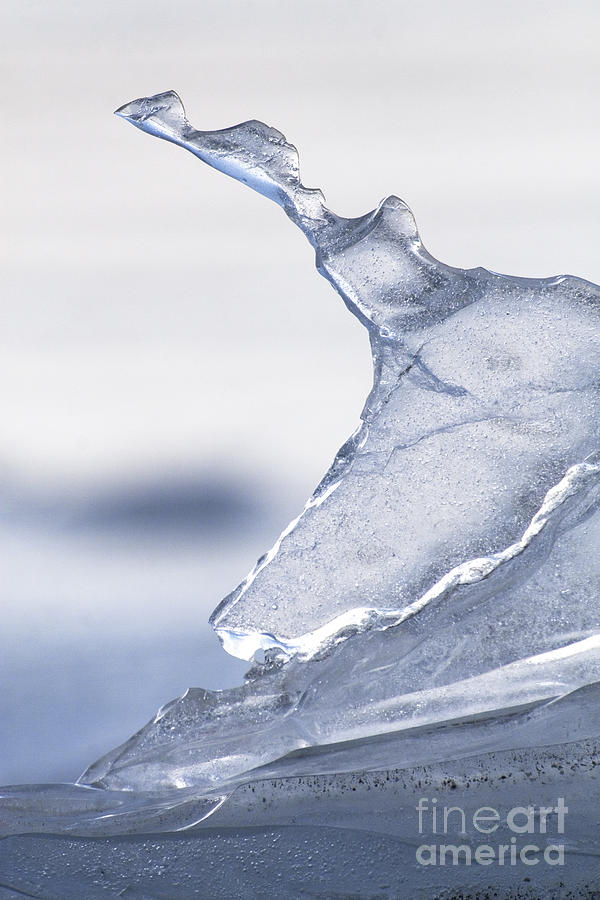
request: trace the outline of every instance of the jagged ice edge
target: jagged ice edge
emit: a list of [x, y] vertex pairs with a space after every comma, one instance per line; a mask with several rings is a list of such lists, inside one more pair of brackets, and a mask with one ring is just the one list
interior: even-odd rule
[[[356, 607], [334, 618], [324, 625], [293, 639], [285, 640], [265, 632], [250, 631], [213, 626], [225, 650], [232, 655], [251, 661], [260, 652], [274, 652], [285, 659], [293, 657], [306, 661], [331, 648], [347, 638], [349, 634], [369, 630], [383, 631], [398, 625], [417, 614], [436, 601], [440, 601], [456, 588], [481, 582], [501, 567], [522, 554], [548, 526], [565, 502], [575, 495], [586, 490], [600, 474], [600, 462], [595, 462], [599, 454], [592, 454], [583, 462], [570, 467], [564, 477], [546, 493], [542, 505], [533, 517], [521, 538], [501, 551], [466, 561], [454, 567], [422, 595], [407, 606], [398, 608]], [[323, 502], [342, 483], [340, 479], [328, 487], [325, 492], [309, 500], [301, 514], [289, 524], [270, 551], [262, 558], [243, 583], [240, 590], [240, 596], [278, 551], [282, 541], [294, 528], [306, 510]]]

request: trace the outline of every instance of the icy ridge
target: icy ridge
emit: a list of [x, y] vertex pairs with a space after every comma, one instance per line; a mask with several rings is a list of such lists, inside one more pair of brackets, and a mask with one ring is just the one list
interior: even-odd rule
[[[371, 607], [356, 607], [337, 617], [318, 629], [290, 641], [280, 640], [275, 635], [214, 627], [225, 649], [234, 656], [252, 660], [258, 651], [275, 651], [285, 657], [297, 656], [299, 660], [307, 660], [326, 651], [337, 643], [353, 634], [372, 629], [385, 630], [400, 624], [430, 604], [448, 599], [458, 586], [474, 584], [488, 578], [502, 566], [524, 553], [545, 530], [558, 528], [563, 518], [572, 511], [565, 508], [569, 500], [583, 498], [585, 505], [582, 516], [588, 514], [597, 506], [600, 496], [589, 499], [589, 492], [600, 485], [600, 464], [593, 461], [599, 454], [593, 454], [590, 459], [571, 467], [560, 482], [548, 491], [540, 508], [519, 540], [499, 552], [466, 561], [455, 567], [417, 599], [405, 607], [379, 609]], [[297, 518], [287, 528], [269, 553], [249, 576], [243, 587], [250, 584], [254, 578], [276, 553], [281, 541], [295, 526]], [[327, 495], [337, 488], [339, 481], [328, 486]], [[579, 518], [571, 523], [571, 528], [580, 523]], [[306, 506], [314, 505], [312, 498]]]

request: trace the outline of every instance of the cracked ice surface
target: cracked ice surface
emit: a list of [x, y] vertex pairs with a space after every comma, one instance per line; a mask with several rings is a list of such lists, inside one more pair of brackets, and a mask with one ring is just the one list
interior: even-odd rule
[[[95, 836], [228, 828], [322, 825], [357, 834], [352, 804], [336, 813], [348, 789], [362, 791], [364, 771], [385, 772], [403, 786], [396, 801], [410, 809], [424, 781], [442, 798], [451, 780], [464, 798], [473, 789], [481, 807], [503, 789], [508, 765], [517, 786], [538, 804], [569, 788], [581, 823], [569, 846], [593, 868], [600, 849], [589, 836], [600, 794], [593, 760], [597, 754], [600, 662], [600, 287], [571, 276], [542, 279], [512, 278], [482, 269], [462, 270], [439, 263], [422, 246], [410, 209], [394, 196], [360, 219], [344, 219], [327, 210], [322, 193], [301, 185], [296, 149], [276, 130], [254, 121], [216, 132], [197, 131], [188, 122], [177, 94], [169, 92], [127, 104], [117, 113], [145, 131], [175, 143], [278, 203], [314, 246], [318, 268], [370, 334], [375, 378], [357, 430], [346, 442], [303, 511], [239, 587], [214, 612], [211, 620], [227, 651], [257, 661], [242, 687], [218, 693], [194, 689], [164, 707], [141, 732], [91, 766], [76, 785], [7, 789], [3, 817], [5, 831]], [[387, 798], [371, 825], [368, 799], [362, 809], [364, 831], [396, 834], [398, 808]], [[266, 808], [247, 798], [258, 789], [270, 797]], [[212, 855], [227, 854], [227, 842], [213, 837]], [[406, 847], [414, 837], [409, 827], [399, 838]], [[333, 840], [330, 831], [319, 846], [324, 854]], [[363, 872], [353, 884], [372, 884]], [[393, 881], [395, 868], [379, 870]]]

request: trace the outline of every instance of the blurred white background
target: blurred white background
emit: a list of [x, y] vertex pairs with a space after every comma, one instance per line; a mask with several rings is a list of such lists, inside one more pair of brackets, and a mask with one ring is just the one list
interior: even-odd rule
[[410, 203], [429, 251], [449, 264], [534, 276], [570, 272], [600, 283], [599, 63], [600, 6], [595, 2], [345, 0], [220, 0], [106, 0], [101, 4], [60, 0], [3, 0], [0, 10], [2, 101], [0, 244], [2, 311], [0, 334], [0, 584], [2, 611], [0, 782], [73, 780], [88, 762], [132, 734], [165, 702], [192, 685], [216, 688], [239, 682], [246, 666], [226, 656], [205, 621], [296, 513], [357, 421], [371, 380], [367, 335], [313, 267], [313, 251], [278, 208], [172, 145], [150, 139], [111, 114], [128, 100], [173, 88], [180, 92], [193, 125], [213, 130], [256, 117], [281, 129], [300, 149], [304, 184], [322, 187], [333, 211], [360, 216], [392, 192]]

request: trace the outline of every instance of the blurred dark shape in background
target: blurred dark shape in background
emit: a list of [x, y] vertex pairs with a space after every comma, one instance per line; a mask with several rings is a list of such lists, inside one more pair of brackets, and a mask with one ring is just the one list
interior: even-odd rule
[[226, 535], [253, 528], [262, 531], [267, 523], [273, 524], [277, 511], [264, 498], [265, 487], [245, 479], [240, 475], [206, 471], [181, 475], [166, 471], [152, 476], [135, 476], [126, 481], [83, 487], [32, 491], [17, 483], [0, 483], [0, 521], [7, 526], [49, 530], [53, 533], [96, 534], [99, 538], [112, 536], [129, 541], [163, 541], [166, 535], [184, 540], [219, 541]]
[[[206, 470], [179, 474], [136, 475], [111, 483], [33, 489], [5, 477], [0, 488], [0, 541], [3, 557], [3, 606], [5, 646], [0, 657], [2, 744], [0, 759], [0, 783], [73, 780], [94, 759], [127, 738], [166, 702], [194, 685], [217, 690], [241, 682], [248, 665], [227, 655], [206, 622], [211, 609], [241, 580], [287, 522], [301, 498], [266, 491], [259, 479], [245, 474]], [[31, 610], [28, 616], [21, 615], [23, 606]]]

